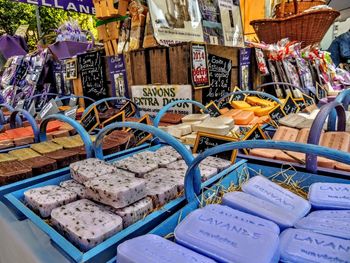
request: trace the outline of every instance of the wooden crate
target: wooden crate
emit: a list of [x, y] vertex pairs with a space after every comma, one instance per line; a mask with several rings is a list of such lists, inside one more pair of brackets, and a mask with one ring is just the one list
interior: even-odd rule
[[171, 47], [170, 46], [169, 50], [170, 80], [171, 85], [172, 84], [189, 84], [190, 82], [190, 48], [188, 44], [182, 44], [184, 45], [179, 45]]
[[150, 76], [151, 84], [168, 84], [168, 66], [167, 68], [168, 62], [167, 64], [168, 58], [167, 53], [168, 49], [166, 48], [154, 48], [148, 50]]

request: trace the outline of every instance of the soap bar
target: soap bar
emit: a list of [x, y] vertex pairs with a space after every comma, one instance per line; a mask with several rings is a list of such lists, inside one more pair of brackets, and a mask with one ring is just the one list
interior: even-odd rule
[[220, 116], [218, 117], [206, 119], [203, 123], [207, 123], [208, 124], [221, 126], [224, 125], [229, 126], [231, 130], [234, 126], [234, 120], [231, 118], [223, 116]]
[[350, 222], [350, 210], [318, 210], [320, 211], [315, 211], [309, 214], [308, 217], [313, 218], [311, 217], [320, 218], [329, 219], [346, 221]]
[[188, 135], [181, 137], [181, 140], [184, 144], [189, 145], [192, 147], [194, 146], [196, 141], [197, 135], [197, 133], [195, 132], [193, 133], [192, 133]]
[[152, 198], [154, 208], [158, 208], [169, 202], [171, 200], [176, 198], [178, 193], [178, 189], [177, 184], [165, 179], [157, 177], [153, 178], [150, 178], [146, 180], [146, 195]]
[[63, 147], [62, 146], [52, 142], [42, 142], [40, 143], [33, 144], [29, 147], [34, 150], [41, 154], [44, 154], [52, 152], [63, 149]]
[[164, 181], [168, 181], [172, 184], [176, 183], [178, 190], [179, 194], [184, 188], [184, 179], [186, 171], [187, 170], [171, 170], [164, 168], [160, 168], [145, 174], [144, 178], [146, 179], [151, 178], [153, 179], [160, 178]]
[[187, 122], [199, 121], [203, 121], [211, 116], [208, 114], [190, 114], [182, 118], [182, 122], [186, 123]]
[[135, 177], [143, 178], [145, 174], [149, 172], [158, 168], [158, 163], [156, 162], [152, 159], [142, 159], [130, 158], [131, 157], [114, 162], [113, 165], [118, 168], [124, 169], [133, 173], [137, 176]]
[[280, 234], [280, 230], [277, 224], [269, 220], [264, 219], [256, 216], [233, 209], [227, 206], [223, 205], [211, 204], [213, 205], [207, 205], [202, 209], [208, 210], [213, 213], [221, 216], [225, 216], [230, 220], [231, 220], [237, 224], [241, 224], [253, 229], [255, 228], [272, 232], [278, 235]]
[[162, 147], [161, 147], [155, 151], [155, 154], [168, 155], [172, 156], [179, 160], [183, 158], [182, 157], [173, 147], [169, 146], [164, 146]]
[[0, 156], [0, 163], [3, 162], [14, 161], [18, 160], [16, 157], [9, 154], [3, 153], [1, 153]]
[[181, 119], [185, 116], [179, 114], [171, 113], [165, 113], [161, 119], [160, 121], [163, 122], [173, 124], [177, 124], [181, 123]]
[[345, 132], [326, 132], [323, 136], [321, 143], [321, 145], [327, 147], [335, 149], [342, 151], [348, 152], [350, 144], [350, 134], [349, 134]]
[[281, 151], [272, 149], [251, 149], [249, 153], [251, 155], [266, 158], [270, 159], [274, 159], [277, 155], [277, 154], [281, 153]]
[[41, 155], [29, 148], [22, 148], [24, 149], [20, 149], [9, 151], [9, 154], [15, 157], [19, 160], [24, 160], [36, 157], [40, 157]]
[[55, 208], [74, 201], [77, 200], [78, 196], [77, 194], [71, 191], [61, 187], [54, 185], [47, 185], [49, 186], [40, 187], [31, 189], [24, 192], [24, 198], [28, 205], [35, 211], [39, 213], [41, 217], [45, 218], [50, 216], [52, 210]]
[[310, 202], [314, 208], [319, 209], [350, 209], [350, 184], [330, 183], [313, 183], [309, 189], [308, 197]]
[[173, 136], [177, 138], [181, 138], [179, 137], [192, 133], [192, 126], [187, 124], [177, 124], [179, 125], [175, 125], [168, 128], [168, 133]]
[[45, 154], [45, 156], [50, 158], [56, 161], [58, 169], [63, 168], [68, 166], [72, 163], [79, 161], [79, 152], [75, 150], [70, 150], [63, 149], [59, 150]]
[[107, 175], [92, 179], [84, 183], [84, 185], [87, 189], [86, 190], [86, 194], [88, 198], [93, 200], [110, 206], [114, 208], [122, 208], [127, 206], [145, 197], [146, 195], [146, 181], [142, 179], [130, 177], [126, 177], [116, 176]]
[[206, 158], [205, 158], [201, 163], [206, 166], [209, 166], [218, 169], [218, 172], [222, 171], [226, 169], [232, 165], [233, 164], [229, 161], [221, 158], [210, 156]]
[[282, 126], [280, 126], [275, 133], [272, 139], [276, 141], [290, 141], [294, 142], [297, 138], [298, 136], [299, 130], [293, 128]]
[[244, 101], [233, 101], [232, 100], [231, 105], [234, 109], [239, 109], [250, 108], [251, 106], [251, 105]]
[[310, 203], [306, 200], [299, 196], [271, 181], [265, 177], [261, 176], [255, 176], [242, 185], [242, 190], [247, 193], [255, 196], [256, 197], [272, 203], [284, 209], [288, 210], [299, 218], [304, 217], [310, 211], [311, 207]]
[[258, 109], [254, 111], [255, 115], [261, 117], [269, 114], [274, 108], [275, 107], [267, 107], [259, 109]]
[[32, 175], [32, 169], [26, 165], [21, 162], [17, 161], [5, 161], [0, 163], [0, 185], [4, 185], [31, 177]]
[[193, 131], [196, 132], [205, 132], [213, 134], [221, 135], [225, 136], [231, 129], [231, 127], [226, 125], [216, 123], [212, 123], [202, 122], [201, 124], [195, 125], [194, 124]]
[[69, 180], [61, 182], [60, 181], [60, 186], [71, 191], [76, 193], [79, 197], [83, 199], [86, 198], [86, 190], [85, 186], [81, 184], [74, 180]]
[[233, 118], [238, 115], [243, 111], [238, 109], [237, 109], [234, 109], [230, 110], [221, 116], [226, 117]]
[[242, 192], [234, 192], [225, 194], [222, 200], [223, 204], [235, 209], [270, 220], [274, 222], [279, 225], [281, 229], [292, 227], [296, 222], [299, 218], [295, 215], [291, 213], [287, 210], [270, 202], [260, 199], [252, 195]]
[[13, 141], [16, 147], [21, 146], [28, 145], [34, 143], [34, 137], [32, 136], [27, 136], [29, 137], [14, 138]]
[[104, 207], [86, 199], [80, 200], [55, 209], [51, 212], [52, 224], [74, 244], [78, 246], [82, 251], [86, 251], [94, 247], [121, 230], [122, 230], [122, 221], [121, 217], [105, 209]]
[[303, 117], [298, 115], [299, 114], [290, 114], [284, 117], [279, 120], [280, 125], [284, 125], [290, 127], [297, 127], [295, 126], [307, 120]]
[[117, 263], [129, 263], [133, 262], [142, 263], [148, 263], [152, 262], [163, 263], [192, 263], [196, 262], [201, 263], [215, 263], [215, 261], [205, 257], [197, 253], [168, 240], [164, 238], [150, 234], [145, 235], [131, 239], [125, 242], [118, 246], [117, 251]]
[[[297, 228], [309, 230], [318, 233], [327, 235], [346, 239], [350, 239], [350, 223], [348, 222], [331, 219], [311, 217], [306, 217], [301, 219], [295, 224], [295, 228]], [[350, 245], [350, 240], [349, 243]]]
[[126, 207], [115, 210], [115, 213], [121, 217], [123, 221], [123, 228], [127, 228], [129, 226], [142, 219], [147, 215], [153, 210], [153, 206], [152, 199], [148, 197], [145, 198], [140, 200]]
[[242, 111], [240, 114], [234, 117], [235, 123], [235, 124], [240, 125], [245, 125], [249, 124], [249, 122], [253, 120], [254, 116], [254, 113], [252, 112], [246, 111]]
[[349, 240], [342, 239], [311, 232], [311, 231], [299, 229], [287, 229], [280, 235], [280, 244], [281, 262], [306, 263], [327, 263], [338, 262], [349, 263], [350, 255], [350, 247]]
[[174, 233], [176, 242], [191, 249], [220, 262], [230, 262], [247, 263], [256, 262], [256, 259], [259, 258], [259, 263], [264, 263], [277, 262], [278, 258], [278, 247], [279, 239], [278, 235], [270, 231], [260, 228], [250, 226], [245, 223], [241, 223], [234, 221], [226, 216], [217, 214], [204, 209], [197, 209], [186, 217], [176, 228]]
[[39, 156], [41, 157], [36, 157], [32, 158], [22, 161], [22, 163], [32, 168], [32, 172], [34, 176], [50, 172], [58, 169], [57, 164], [55, 160], [44, 156]]

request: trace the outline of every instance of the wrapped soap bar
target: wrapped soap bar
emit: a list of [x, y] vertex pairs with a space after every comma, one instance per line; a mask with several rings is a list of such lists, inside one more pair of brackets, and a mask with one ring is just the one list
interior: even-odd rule
[[104, 207], [86, 199], [83, 199], [52, 210], [51, 214], [52, 224], [68, 238], [71, 242], [79, 247], [82, 251], [86, 251], [94, 247], [122, 229], [122, 218], [119, 216], [105, 209]]
[[205, 257], [193, 251], [168, 240], [164, 238], [150, 234], [145, 235], [131, 239], [125, 242], [118, 246], [117, 251], [117, 262], [120, 263], [131, 263], [129, 262], [146, 263], [154, 262], [161, 263], [191, 263], [195, 262], [206, 263], [215, 263], [215, 261]]
[[50, 216], [51, 212], [53, 209], [68, 203], [73, 202], [79, 197], [76, 193], [61, 187], [54, 185], [47, 185], [49, 186], [40, 187], [31, 189], [24, 192], [24, 198], [28, 205], [35, 211], [39, 213], [41, 217], [45, 218]]
[[236, 222], [224, 215], [213, 213], [208, 210], [202, 209], [197, 209], [186, 217], [176, 228], [174, 234], [177, 243], [199, 252], [204, 255], [212, 258], [220, 262], [233, 262], [246, 263], [257, 262], [257, 257], [259, 263], [278, 262], [278, 250], [279, 238], [277, 234], [270, 231], [243, 223]]
[[211, 116], [208, 114], [190, 114], [182, 118], [182, 122], [186, 123], [187, 122], [199, 121], [203, 121]]
[[306, 263], [316, 263], [349, 262], [350, 257], [350, 251], [349, 240], [333, 237], [311, 232], [311, 231], [299, 229], [287, 229], [280, 236], [280, 257], [281, 262]]
[[171, 200], [176, 198], [178, 193], [177, 183], [172, 183], [165, 179], [157, 177], [153, 178], [150, 178], [146, 180], [146, 195], [152, 198], [154, 208], [157, 208], [162, 206], [167, 203]]
[[280, 234], [280, 230], [277, 224], [269, 220], [264, 219], [256, 216], [233, 209], [227, 206], [223, 205], [211, 204], [213, 205], [207, 205], [202, 209], [208, 210], [213, 213], [217, 214], [221, 216], [225, 216], [229, 219], [238, 224], [246, 225], [252, 228], [256, 227], [258, 229], [264, 229], [264, 230], [272, 232], [278, 235]]
[[313, 217], [318, 218], [331, 219], [335, 220], [348, 221], [349, 223], [350, 219], [350, 210], [318, 210], [320, 211], [315, 211], [310, 213], [308, 216], [308, 217], [313, 218]]
[[69, 180], [61, 182], [60, 181], [60, 186], [71, 191], [76, 193], [79, 197], [79, 198], [83, 199], [86, 198], [86, 188], [81, 184], [74, 180]]
[[116, 176], [106, 175], [108, 176], [101, 176], [83, 183], [86, 188], [86, 194], [88, 198], [96, 201], [110, 206], [114, 208], [122, 208], [127, 206], [145, 197], [146, 195], [146, 181], [142, 179], [130, 177], [126, 177]]
[[256, 197], [272, 203], [283, 208], [284, 209], [288, 210], [299, 218], [304, 217], [310, 211], [311, 207], [310, 203], [306, 200], [299, 196], [271, 181], [265, 177], [261, 176], [255, 176], [242, 185], [242, 189], [243, 191]]
[[332, 183], [313, 183], [309, 189], [308, 198], [312, 206], [317, 209], [350, 209], [350, 184]]
[[115, 210], [115, 213], [119, 215], [122, 218], [123, 222], [123, 228], [127, 228], [129, 226], [142, 219], [147, 215], [153, 210], [153, 206], [152, 199], [148, 197], [145, 198], [140, 200], [126, 207], [119, 209]]
[[348, 222], [331, 219], [311, 217], [306, 217], [301, 219], [295, 224], [295, 228], [305, 229], [314, 232], [327, 235], [346, 239], [350, 239], [350, 223]]
[[242, 192], [233, 192], [225, 194], [222, 200], [223, 204], [235, 209], [270, 220], [276, 223], [282, 229], [294, 226], [294, 225], [299, 218], [288, 210], [284, 209], [283, 208], [272, 203], [258, 198], [252, 195]]

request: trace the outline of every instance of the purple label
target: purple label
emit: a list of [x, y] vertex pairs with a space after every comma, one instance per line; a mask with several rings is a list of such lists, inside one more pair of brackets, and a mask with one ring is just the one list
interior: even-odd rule
[[116, 97], [127, 97], [128, 99], [128, 86], [126, 70], [124, 57], [122, 54], [120, 55], [108, 57], [109, 72], [112, 84], [112, 95]]
[[239, 52], [240, 54], [240, 71], [239, 73], [240, 79], [239, 83], [242, 90], [250, 90], [252, 87], [251, 88], [252, 82], [250, 81], [251, 77], [250, 71], [251, 57], [252, 49], [250, 48], [241, 48]]
[[92, 0], [14, 0], [16, 1], [29, 4], [34, 4], [34, 5], [50, 7], [69, 11], [73, 11], [81, 13], [91, 14], [95, 14], [95, 9]]

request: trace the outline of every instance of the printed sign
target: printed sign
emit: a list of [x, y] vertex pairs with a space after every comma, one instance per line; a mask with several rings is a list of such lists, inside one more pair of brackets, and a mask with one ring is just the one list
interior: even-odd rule
[[286, 115], [288, 115], [292, 113], [296, 113], [300, 111], [300, 109], [298, 105], [291, 96], [288, 96], [282, 108]]
[[241, 48], [239, 52], [240, 53], [240, 57], [239, 78], [239, 86], [240, 86], [242, 90], [250, 90], [251, 88], [252, 83], [250, 80], [251, 76], [250, 75], [250, 71], [251, 57], [252, 49], [250, 48]]
[[76, 106], [78, 98], [74, 96], [70, 98], [69, 102], [69, 106], [72, 107]]
[[108, 57], [109, 72], [111, 80], [112, 86], [112, 96], [117, 97], [129, 97], [128, 92], [128, 85], [126, 69], [125, 64], [124, 56], [125, 55], [121, 54], [120, 55]]
[[209, 54], [208, 56], [209, 64], [209, 70], [210, 88], [202, 90], [202, 103], [205, 105], [211, 101], [215, 101], [223, 97], [225, 94], [230, 93], [231, 87], [231, 76], [232, 64], [231, 60], [217, 56]]
[[275, 125], [276, 126], [278, 126], [279, 122], [279, 120], [285, 116], [286, 116], [285, 112], [283, 110], [280, 105], [276, 107], [270, 112], [269, 111], [269, 116], [271, 120]]
[[[141, 130], [129, 128], [128, 130], [127, 128], [127, 132], [131, 132], [134, 136], [136, 140], [136, 144], [137, 146], [152, 138], [152, 134], [149, 133]], [[146, 114], [146, 115], [141, 118], [138, 122], [139, 123], [145, 124], [147, 125], [151, 125], [151, 123], [149, 115]]]
[[220, 111], [218, 107], [215, 103], [216, 102], [212, 102], [210, 103], [205, 107], [208, 111], [211, 117], [217, 117], [221, 115]]
[[82, 1], [76, 0], [16, 0], [16, 1], [29, 4], [48, 7], [70, 11], [89, 14], [95, 14], [95, 9], [92, 0], [86, 0]]
[[[117, 122], [124, 122], [125, 120], [125, 112], [123, 111], [118, 113], [117, 114], [110, 118], [105, 121], [101, 124], [102, 128], [103, 128], [109, 125], [110, 124]], [[121, 127], [120, 129], [122, 129]]]
[[[237, 140], [231, 137], [217, 135], [208, 133], [200, 132], [197, 135], [195, 143], [193, 150], [193, 153], [201, 153], [209, 149], [219, 145], [225, 144], [231, 142], [237, 141]], [[215, 156], [217, 157], [229, 160], [233, 163], [235, 161], [237, 154], [237, 150], [233, 151], [231, 151], [223, 152]]]
[[191, 71], [192, 83], [195, 89], [208, 87], [210, 84], [209, 75], [208, 58], [207, 53], [207, 49], [205, 44], [196, 44], [192, 43], [191, 46]]
[[82, 126], [84, 127], [86, 131], [90, 132], [99, 126], [99, 116], [96, 107], [92, 107], [87, 114], [82, 117], [81, 122]]
[[[132, 94], [132, 99], [136, 105], [140, 108], [141, 115], [148, 114], [151, 116], [155, 116], [163, 107], [173, 101], [180, 100], [192, 100], [192, 85], [145, 85], [143, 86], [131, 86]], [[186, 103], [180, 103], [168, 111], [185, 115], [192, 113], [192, 104]]]
[[77, 78], [78, 77], [77, 70], [77, 60], [75, 59], [68, 59], [70, 60], [65, 60], [65, 64], [66, 80], [72, 80]]

